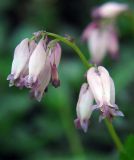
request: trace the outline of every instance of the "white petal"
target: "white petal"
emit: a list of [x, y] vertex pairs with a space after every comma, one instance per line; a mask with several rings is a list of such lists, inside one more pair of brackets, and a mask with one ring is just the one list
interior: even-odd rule
[[89, 85], [87, 84], [89, 83], [83, 83], [80, 89], [79, 98], [80, 99], [83, 94], [87, 91]]
[[111, 18], [117, 16], [122, 12], [128, 9], [128, 6], [125, 4], [123, 4], [115, 2], [110, 2], [106, 3], [100, 7], [99, 8], [99, 15], [104, 18]]
[[28, 75], [28, 70], [29, 60], [32, 53], [36, 47], [37, 45], [34, 40], [30, 41], [29, 42], [29, 53], [30, 55], [28, 60], [25, 66], [23, 74], [24, 74], [24, 76]]
[[102, 84], [99, 73], [98, 72], [95, 67], [93, 67], [89, 69], [87, 73], [87, 80], [93, 94], [96, 102], [99, 106], [100, 105], [103, 103], [103, 91]]
[[108, 45], [108, 36], [107, 32], [101, 29], [101, 28], [97, 28], [93, 30], [92, 31], [90, 34], [90, 36], [88, 40], [88, 47], [90, 51], [91, 55], [91, 58], [94, 63], [98, 64], [102, 61], [106, 54]]
[[111, 104], [115, 104], [115, 88], [114, 83], [112, 78], [110, 76], [110, 100]]
[[46, 61], [46, 53], [44, 47], [44, 40], [41, 39], [33, 52], [30, 58], [29, 63], [29, 80], [32, 76], [33, 82], [35, 82], [43, 69], [44, 69]]
[[28, 46], [29, 39], [27, 38], [22, 41], [21, 42], [16, 48], [14, 54], [14, 58], [12, 64], [11, 74], [14, 74], [14, 79], [17, 79], [24, 70], [25, 69], [25, 65], [27, 64], [29, 60], [30, 54]]
[[51, 68], [50, 63], [47, 59], [47, 62], [46, 62], [44, 70], [43, 69], [39, 76], [40, 82], [39, 86], [37, 88], [33, 88], [32, 93], [34, 97], [35, 98], [39, 101], [41, 101], [43, 95], [45, 90], [49, 83], [51, 78]]
[[77, 108], [79, 119], [80, 117], [80, 121], [84, 120], [88, 120], [90, 117], [92, 113], [92, 107], [91, 107], [93, 103], [93, 96], [90, 89], [87, 89], [85, 93], [83, 93], [83, 94], [80, 98], [78, 102]]
[[110, 77], [108, 72], [104, 67], [100, 66], [98, 68], [100, 75], [102, 85], [103, 89], [103, 102], [107, 104], [110, 104]]

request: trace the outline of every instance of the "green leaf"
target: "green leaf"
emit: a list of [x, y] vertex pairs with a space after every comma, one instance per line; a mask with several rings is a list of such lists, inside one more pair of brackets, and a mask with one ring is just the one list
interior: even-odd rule
[[120, 160], [133, 160], [134, 156], [134, 135], [129, 135], [125, 142], [124, 146], [126, 153], [124, 154], [125, 153], [121, 153], [120, 158]]
[[112, 76], [114, 80], [116, 88], [116, 93], [118, 94], [123, 90], [129, 85], [129, 83], [133, 81], [134, 69], [134, 57], [132, 52], [132, 48], [131, 47], [133, 46], [129, 46], [129, 48], [126, 46], [122, 48], [121, 53], [122, 54], [120, 58], [120, 60], [117, 64], [113, 69], [112, 72]]

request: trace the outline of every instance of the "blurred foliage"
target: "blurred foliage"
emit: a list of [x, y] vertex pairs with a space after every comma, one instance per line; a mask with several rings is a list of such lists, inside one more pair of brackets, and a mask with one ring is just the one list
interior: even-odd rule
[[134, 150], [134, 135], [129, 135], [126, 140], [124, 146], [127, 153], [128, 154], [124, 153], [121, 153], [120, 159], [123, 160], [125, 160], [129, 158], [131, 160], [133, 160]]
[[[86, 70], [80, 61], [67, 46], [62, 45], [63, 54], [62, 55], [62, 61], [59, 67], [61, 82], [61, 87], [57, 89], [54, 88], [50, 85], [46, 94], [40, 103], [30, 99], [26, 89], [20, 90], [14, 87], [9, 88], [6, 79], [7, 76], [10, 72], [14, 48], [19, 42], [21, 40], [26, 37], [31, 37], [31, 33], [43, 29], [63, 35], [67, 33], [73, 36], [88, 59], [89, 56], [87, 46], [81, 42], [80, 37], [82, 32], [85, 27], [91, 20], [90, 13], [92, 8], [108, 1], [105, 0], [96, 0], [92, 1], [88, 0], [33, 0], [0, 0], [0, 83], [0, 160], [54, 160], [86, 160], [90, 159], [95, 160], [115, 160], [119, 158], [119, 156], [115, 148], [107, 129], [103, 123], [98, 123], [98, 113], [94, 113], [92, 117], [88, 133], [86, 135], [81, 131], [75, 129], [73, 122], [76, 116], [75, 110], [80, 87], [85, 80], [84, 75]], [[134, 112], [133, 106], [134, 102], [134, 32], [134, 4], [133, 0], [115, 0], [118, 2], [125, 2], [130, 6], [131, 10], [118, 18], [118, 23], [117, 23], [120, 36], [120, 56], [118, 60], [114, 61], [108, 57], [104, 60], [104, 66], [107, 67], [115, 82], [117, 103], [126, 116], [123, 118], [116, 118], [113, 122], [116, 129], [123, 142], [128, 134], [134, 133], [134, 126], [133, 128], [134, 118], [133, 114]], [[134, 152], [133, 137], [130, 137], [126, 143], [126, 148], [134, 158]]]

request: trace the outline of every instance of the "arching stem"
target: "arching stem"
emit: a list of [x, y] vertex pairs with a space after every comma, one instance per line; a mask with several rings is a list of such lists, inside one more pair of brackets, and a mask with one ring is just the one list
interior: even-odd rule
[[[74, 42], [72, 42], [65, 37], [63, 37], [59, 35], [52, 33], [48, 32], [44, 32], [45, 35], [55, 38], [64, 43], [73, 49], [75, 52], [79, 57], [83, 63], [86, 68], [88, 69], [93, 66], [93, 65], [88, 62], [88, 60], [87, 60], [82, 52]], [[122, 143], [121, 142], [121, 141], [114, 128], [111, 122], [107, 119], [105, 119], [105, 123], [112, 138], [119, 152], [124, 152], [125, 154], [125, 151]]]

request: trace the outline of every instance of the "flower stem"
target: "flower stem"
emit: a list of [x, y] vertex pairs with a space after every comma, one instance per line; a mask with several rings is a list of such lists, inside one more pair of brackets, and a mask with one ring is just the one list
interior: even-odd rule
[[124, 152], [124, 148], [120, 140], [120, 139], [117, 134], [111, 122], [107, 119], [105, 119], [105, 123], [112, 138], [117, 148], [120, 152]]
[[74, 42], [69, 41], [68, 39], [59, 35], [53, 33], [47, 32], [44, 33], [47, 35], [53, 37], [61, 41], [66, 44], [74, 50], [80, 58], [84, 65], [89, 68], [89, 67], [93, 66], [90, 64], [89, 63], [82, 52], [81, 51]]
[[[53, 37], [66, 44], [72, 48], [80, 58], [83, 63], [88, 69], [93, 66], [93, 65], [89, 63], [82, 52], [77, 46], [75, 43], [70, 41], [66, 38], [56, 34], [48, 32], [45, 32], [43, 33], [49, 36]], [[122, 142], [121, 142], [119, 137], [116, 132], [111, 122], [107, 119], [105, 119], [105, 123], [113, 140], [119, 152], [123, 152], [123, 153], [125, 152]]]

